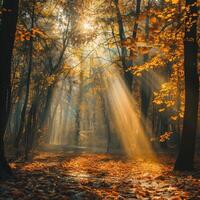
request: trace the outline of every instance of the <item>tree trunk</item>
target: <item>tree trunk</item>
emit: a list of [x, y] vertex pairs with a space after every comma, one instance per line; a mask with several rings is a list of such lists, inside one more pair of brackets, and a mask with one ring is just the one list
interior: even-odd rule
[[77, 100], [77, 104], [76, 119], [76, 128], [74, 140], [74, 143], [77, 147], [79, 144], [79, 140], [81, 128], [81, 115], [82, 111], [81, 110], [81, 106], [83, 98], [83, 90], [82, 92], [83, 88], [83, 66], [81, 66], [80, 73], [80, 77], [79, 92]]
[[[125, 81], [126, 81], [126, 84], [130, 91], [132, 90], [132, 82], [133, 76], [131, 72], [129, 71], [127, 71], [130, 65], [130, 63], [129, 63], [127, 58], [128, 58], [127, 48], [123, 46], [121, 48], [121, 60], [123, 68]], [[126, 37], [124, 27], [123, 21], [120, 9], [119, 7], [118, 0], [114, 0], [115, 5], [116, 9], [118, 23], [119, 35], [121, 43], [123, 43], [126, 39]]]
[[102, 108], [103, 112], [104, 122], [106, 127], [107, 135], [107, 147], [106, 152], [109, 153], [111, 149], [110, 150], [111, 144], [111, 138], [112, 140], [111, 136], [111, 132], [110, 121], [108, 113], [107, 109], [108, 111], [108, 105], [107, 107], [105, 96], [101, 93], [100, 95], [102, 103]]
[[0, 38], [0, 120], [0, 174], [0, 178], [5, 178], [11, 175], [11, 170], [8, 164], [7, 163], [4, 152], [4, 136], [5, 132], [10, 109], [11, 83], [11, 67], [12, 53], [14, 45], [15, 35], [17, 22], [19, 1], [17, 0], [4, 0], [3, 3], [3, 8], [4, 10], [1, 17]]
[[[148, 72], [143, 72], [141, 79], [141, 112], [144, 118], [144, 127], [146, 127], [147, 119], [148, 115], [148, 111], [150, 103], [151, 97], [151, 78], [150, 76], [152, 75]], [[147, 44], [148, 44], [149, 38], [149, 16], [147, 16], [146, 19], [145, 29], [146, 39], [145, 39]], [[144, 56], [144, 63], [148, 61], [150, 55], [146, 54]], [[149, 4], [148, 6], [148, 11], [149, 9]]]
[[[27, 107], [29, 98], [30, 90], [31, 75], [32, 69], [32, 61], [33, 55], [32, 57], [33, 51], [33, 39], [32, 35], [30, 39], [29, 58], [28, 73], [27, 77], [26, 86], [26, 92], [25, 99], [21, 114], [20, 125], [18, 133], [16, 137], [14, 147], [15, 145], [16, 151], [16, 155], [18, 158], [19, 148], [19, 143], [23, 133], [25, 124], [25, 119]], [[35, 7], [33, 3], [32, 7], [33, 6], [31, 15], [31, 33], [34, 26], [34, 7]]]
[[25, 136], [25, 142], [26, 140], [25, 147], [25, 160], [28, 160], [29, 156], [29, 153], [33, 150], [35, 141], [35, 135], [37, 128], [37, 110], [38, 104], [39, 84], [36, 89], [35, 88], [36, 92], [34, 99], [33, 99], [31, 107], [29, 111], [29, 114], [26, 127]]
[[[186, 27], [185, 29], [184, 48], [184, 60], [185, 82], [185, 110], [184, 114], [183, 127], [180, 151], [176, 161], [174, 169], [182, 171], [187, 170], [193, 170], [194, 157], [195, 153], [195, 140], [197, 128], [198, 109], [199, 91], [199, 83], [197, 67], [197, 55], [198, 51], [197, 38], [196, 40], [197, 34], [197, 0], [186, 0], [186, 7], [190, 8], [187, 14], [185, 23]], [[191, 24], [189, 21], [192, 16], [192, 23], [193, 21], [191, 28], [187, 27], [188, 22]]]

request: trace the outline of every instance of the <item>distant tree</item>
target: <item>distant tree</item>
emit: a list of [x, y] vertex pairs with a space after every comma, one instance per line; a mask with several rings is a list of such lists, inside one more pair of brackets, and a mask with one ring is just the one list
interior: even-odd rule
[[[130, 91], [132, 91], [133, 80], [133, 76], [131, 72], [128, 70], [130, 66], [134, 65], [133, 64], [133, 60], [134, 52], [131, 48], [130, 52], [125, 45], [121, 45], [121, 60], [124, 72], [124, 76], [126, 83], [127, 86]], [[123, 20], [123, 16], [121, 11], [120, 9], [120, 5], [119, 0], [114, 0], [115, 7], [117, 16], [118, 29], [120, 41], [122, 43], [123, 43], [129, 38], [127, 38], [125, 29], [126, 25], [125, 21]], [[139, 25], [138, 22], [141, 10], [141, 0], [137, 0], [135, 4], [136, 4], [135, 14], [134, 15], [135, 19], [135, 23], [132, 25], [133, 27], [131, 31], [132, 31], [132, 35], [129, 39], [131, 38], [132, 41], [135, 41], [137, 37], [138, 25]]]
[[183, 126], [181, 145], [179, 154], [175, 164], [175, 170], [193, 170], [193, 163], [195, 151], [195, 140], [197, 128], [198, 111], [199, 91], [199, 82], [197, 66], [198, 49], [197, 38], [197, 0], [186, 0], [186, 10], [188, 7], [188, 11], [186, 15], [185, 26], [184, 50], [184, 60], [185, 82], [185, 108]]
[[19, 0], [5, 0], [3, 1], [2, 10], [0, 32], [0, 120], [0, 174], [0, 178], [5, 178], [11, 175], [11, 170], [6, 160], [4, 150], [4, 136], [8, 119], [10, 107], [11, 85], [11, 67], [12, 53], [14, 44], [16, 28], [18, 14], [18, 10]]

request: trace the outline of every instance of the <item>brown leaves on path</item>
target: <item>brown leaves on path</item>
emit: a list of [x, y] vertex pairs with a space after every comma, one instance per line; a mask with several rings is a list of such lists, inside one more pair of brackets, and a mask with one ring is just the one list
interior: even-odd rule
[[24, 200], [64, 200], [73, 199], [71, 200], [98, 199], [135, 199], [170, 200], [192, 199], [196, 200], [200, 199], [200, 172], [198, 171], [192, 173], [178, 173], [172, 172], [172, 168], [173, 160], [166, 156], [162, 155], [161, 157], [163, 161], [167, 161], [166, 165], [147, 160], [143, 160], [131, 161], [119, 156], [100, 154], [72, 154], [60, 152], [58, 153], [51, 153], [43, 152], [37, 154], [32, 162], [22, 163], [12, 163], [11, 166], [13, 168], [15, 176], [13, 179], [6, 182], [0, 182], [0, 200], [13, 200], [17, 199]]

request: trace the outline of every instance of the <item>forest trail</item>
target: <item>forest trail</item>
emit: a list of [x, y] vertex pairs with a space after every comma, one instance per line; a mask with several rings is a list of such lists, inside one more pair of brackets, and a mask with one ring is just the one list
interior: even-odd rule
[[122, 156], [118, 156], [105, 154], [73, 153], [60, 151], [50, 152], [43, 151], [36, 154], [32, 162], [21, 162], [11, 163], [15, 175], [13, 179], [5, 182], [0, 182], [0, 200], [13, 200], [17, 199], [24, 200], [32, 199], [30, 200], [65, 200], [70, 199], [74, 200], [111, 199], [169, 199], [173, 200], [184, 199], [200, 199], [200, 171], [193, 172], [192, 174], [172, 172], [172, 164], [174, 160], [165, 155], [160, 155], [159, 157], [163, 164], [160, 164], [146, 160], [129, 161]]

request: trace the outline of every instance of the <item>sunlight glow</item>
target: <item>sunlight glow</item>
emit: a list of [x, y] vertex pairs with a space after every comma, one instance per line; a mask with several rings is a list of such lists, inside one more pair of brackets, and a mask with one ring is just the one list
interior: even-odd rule
[[119, 137], [123, 145], [125, 151], [130, 158], [150, 158], [154, 159], [155, 157], [150, 144], [146, 135], [143, 128], [139, 110], [138, 106], [129, 91], [123, 79], [119, 73], [116, 68], [111, 68], [110, 70], [105, 72], [104, 78], [104, 82], [106, 86], [106, 93], [111, 111], [111, 119], [115, 128], [115, 130]]
[[93, 31], [94, 29], [94, 27], [92, 23], [88, 21], [85, 21], [82, 26], [84, 30], [89, 31]]
[[[114, 56], [116, 52], [114, 50], [113, 54], [102, 46], [96, 44], [101, 44], [104, 39], [102, 34], [98, 34], [87, 46], [82, 46], [82, 50], [76, 50], [76, 61], [78, 64], [77, 73], [74, 77], [74, 81], [78, 84], [73, 84], [71, 90], [68, 81], [64, 82], [62, 80], [56, 91], [54, 101], [52, 104], [52, 110], [55, 115], [52, 115], [53, 121], [50, 136], [50, 145], [66, 145], [96, 152], [100, 152], [102, 150], [104, 152], [124, 152], [130, 159], [145, 158], [155, 158], [152, 148], [147, 135], [145, 135], [140, 109], [134, 98], [129, 91], [125, 83], [123, 76], [114, 64], [110, 64], [110, 57]], [[97, 25], [95, 18], [90, 17], [86, 14], [81, 17], [78, 26], [81, 33], [86, 35], [96, 33]], [[61, 100], [66, 98], [66, 93], [71, 97], [66, 103]], [[150, 129], [146, 131], [150, 133]]]

